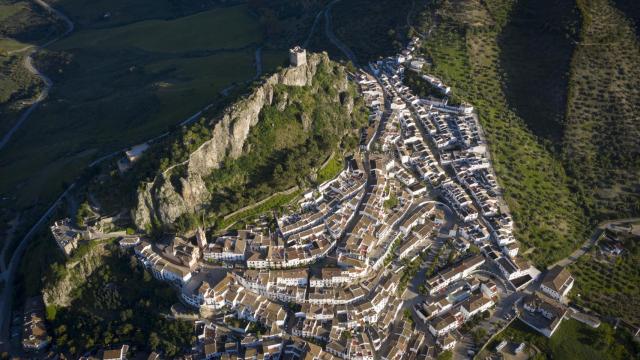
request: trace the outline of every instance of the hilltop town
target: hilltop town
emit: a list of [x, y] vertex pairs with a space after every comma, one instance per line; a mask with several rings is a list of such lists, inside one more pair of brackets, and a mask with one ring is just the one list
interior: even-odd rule
[[[138, 233], [109, 232], [104, 220], [94, 221], [84, 230], [74, 229], [70, 219], [58, 221], [50, 228], [61, 249], [70, 256], [81, 241], [118, 237], [123, 254], [135, 254], [141, 266], [179, 292], [183, 309], [174, 309], [174, 316], [195, 321], [197, 340], [192, 357], [211, 359], [429, 359], [449, 351], [467, 358], [479, 350], [468, 339], [472, 337], [487, 338], [507, 327], [516, 317], [545, 337], [551, 337], [564, 319], [571, 317], [597, 328], [600, 321], [567, 305], [567, 296], [573, 285], [573, 276], [561, 266], [540, 271], [519, 254], [519, 244], [514, 235], [514, 225], [492, 166], [487, 143], [472, 104], [449, 104], [450, 88], [436, 77], [421, 72], [426, 60], [415, 55], [421, 39], [415, 37], [398, 55], [370, 63], [368, 67], [348, 74], [370, 110], [368, 126], [362, 129], [358, 150], [344, 157], [343, 167], [335, 177], [301, 193], [284, 211], [260, 214], [240, 229], [223, 231], [198, 227], [193, 237], [169, 235], [156, 242]], [[31, 323], [25, 323], [24, 348], [39, 349], [49, 345], [38, 306], [28, 306]], [[417, 73], [434, 88], [435, 96], [420, 98], [402, 81], [409, 71]], [[291, 49], [291, 67], [305, 65], [307, 53], [303, 48]], [[125, 359], [129, 346], [104, 352], [103, 359]], [[515, 354], [522, 352], [526, 344], [513, 344]], [[137, 155], [126, 158], [127, 167], [134, 166]], [[509, 344], [500, 342], [497, 352]]]

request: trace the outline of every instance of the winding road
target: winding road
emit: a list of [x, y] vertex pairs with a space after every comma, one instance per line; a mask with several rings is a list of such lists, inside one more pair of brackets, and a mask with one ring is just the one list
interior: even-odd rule
[[[10, 329], [15, 277], [22, 257], [33, 237], [39, 229], [49, 218], [70, 192], [76, 187], [77, 181], [75, 181], [51, 204], [47, 210], [20, 241], [9, 262], [6, 266], [6, 270], [0, 274], [0, 280], [4, 283], [0, 295], [0, 350], [5, 351], [10, 348]], [[75, 28], [74, 23], [65, 15], [42, 0], [33, 0], [47, 11], [66, 23], [67, 29], [63, 34], [39, 46], [31, 45], [11, 52], [15, 53], [29, 51], [22, 65], [31, 73], [38, 77], [45, 85], [43, 90], [20, 117], [16, 123], [3, 137], [0, 141], [0, 151], [10, 141], [14, 133], [23, 125], [33, 112], [48, 96], [53, 85], [52, 80], [34, 67], [33, 62], [33, 55], [38, 51], [50, 45], [71, 33]], [[316, 17], [305, 44], [311, 39], [321, 15], [324, 14], [325, 20], [325, 33], [328, 39], [355, 64], [357, 60], [352, 50], [338, 39], [332, 31], [331, 12], [333, 5], [341, 0], [332, 0]], [[203, 109], [199, 111], [179, 124], [181, 126], [187, 125], [198, 119], [202, 112], [208, 109], [213, 105], [209, 104]], [[88, 167], [93, 167], [121, 153], [123, 149], [106, 155], [92, 162]], [[169, 133], [164, 133], [153, 138], [149, 142], [165, 137]], [[261, 62], [256, 64], [256, 73], [262, 73]], [[256, 59], [262, 54], [257, 50]]]
[[11, 139], [14, 133], [23, 125], [33, 112], [48, 96], [53, 84], [52, 80], [33, 66], [33, 55], [38, 51], [48, 46], [69, 34], [73, 31], [75, 27], [73, 22], [65, 15], [51, 6], [43, 0], [33, 0], [39, 5], [52, 14], [66, 23], [67, 28], [64, 33], [40, 46], [34, 45], [30, 45], [18, 50], [11, 51], [9, 54], [13, 54], [25, 51], [29, 51], [22, 62], [25, 69], [38, 78], [44, 83], [44, 87], [40, 93], [24, 113], [22, 113], [18, 120], [10, 130], [4, 135], [0, 141], [0, 150], [4, 148]]
[[[43, 216], [33, 225], [29, 231], [20, 242], [12, 255], [9, 264], [4, 264], [2, 274], [0, 274], [0, 278], [4, 283], [0, 297], [0, 348], [5, 349], [8, 347], [9, 333], [15, 276], [22, 256], [28, 245], [30, 240], [39, 228], [49, 217], [67, 195], [76, 185], [72, 184], [59, 196], [47, 210]], [[23, 66], [31, 73], [41, 79], [44, 84], [44, 88], [25, 112], [21, 115], [16, 123], [0, 140], [0, 150], [5, 147], [15, 132], [23, 125], [33, 112], [48, 96], [53, 84], [52, 80], [33, 66], [33, 55], [38, 51], [48, 46], [71, 33], [75, 27], [73, 22], [65, 15], [42, 0], [33, 0], [51, 14], [65, 22], [67, 28], [65, 32], [57, 37], [39, 46], [35, 45], [31, 45], [15, 51], [13, 53], [25, 51], [29, 51], [23, 61]], [[2, 253], [4, 256], [4, 248]]]
[[54, 202], [45, 213], [32, 227], [22, 240], [12, 255], [6, 271], [0, 274], [0, 279], [4, 281], [4, 286], [0, 298], [0, 349], [7, 349], [10, 340], [9, 333], [13, 295], [13, 289], [15, 277], [20, 261], [24, 252], [27, 248], [30, 240], [37, 231], [41, 225], [45, 222], [67, 195], [70, 192], [74, 189], [75, 184], [71, 184]]
[[351, 49], [334, 35], [332, 28], [332, 24], [331, 11], [334, 5], [342, 0], [334, 0], [329, 3], [323, 9], [318, 12], [314, 19], [312, 26], [308, 35], [304, 42], [302, 43], [304, 48], [307, 48], [313, 36], [322, 16], [324, 15], [325, 23], [325, 34], [330, 42], [340, 50], [354, 65], [357, 64], [357, 58]]
[[589, 250], [597, 241], [601, 236], [606, 228], [610, 225], [617, 224], [622, 224], [636, 222], [640, 221], [640, 218], [628, 218], [626, 219], [610, 220], [604, 221], [598, 224], [591, 237], [585, 241], [582, 245], [566, 258], [560, 260], [553, 264], [547, 268], [550, 269], [555, 266], [565, 267], [575, 262]]
[[357, 65], [357, 59], [355, 55], [351, 49], [335, 36], [332, 29], [332, 22], [331, 11], [334, 5], [341, 0], [334, 0], [327, 5], [324, 12], [325, 22], [325, 34], [331, 43], [337, 47], [354, 65]]

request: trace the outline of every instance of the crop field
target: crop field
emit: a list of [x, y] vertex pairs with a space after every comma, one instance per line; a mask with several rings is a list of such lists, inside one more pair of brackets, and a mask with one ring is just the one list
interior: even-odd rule
[[[138, 0], [134, 1], [122, 0], [94, 0], [90, 1], [80, 0], [52, 0], [51, 5], [63, 11], [79, 27], [83, 29], [92, 28], [106, 28], [128, 24], [151, 19], [174, 19], [206, 10], [222, 2], [215, 0], [192, 1], [188, 0]], [[239, 0], [224, 1], [226, 7], [246, 2]]]
[[[196, 14], [169, 20], [148, 20], [111, 28], [79, 30], [56, 44], [45, 54], [37, 58], [38, 67], [51, 77], [55, 84], [48, 100], [35, 111], [0, 155], [0, 193], [10, 193], [19, 189], [17, 207], [29, 206], [35, 203], [45, 204], [60, 191], [62, 183], [71, 181], [92, 160], [113, 151], [145, 140], [163, 132], [170, 126], [176, 125], [207, 105], [221, 98], [220, 91], [233, 84], [242, 84], [255, 76], [255, 49], [262, 40], [262, 33], [244, 5], [212, 9]], [[216, 31], [211, 31], [212, 24], [216, 24]], [[118, 40], [126, 35], [129, 41]]]

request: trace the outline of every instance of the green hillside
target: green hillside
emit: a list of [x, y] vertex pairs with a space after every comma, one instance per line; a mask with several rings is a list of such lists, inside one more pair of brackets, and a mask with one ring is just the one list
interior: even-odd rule
[[565, 134], [563, 145], [563, 154], [568, 171], [575, 180], [577, 190], [588, 209], [590, 216], [600, 219], [622, 218], [640, 213], [640, 124], [640, 48], [631, 20], [605, 0], [579, 0], [578, 5], [584, 19], [579, 42], [572, 60]]
[[567, 89], [569, 78], [569, 69], [580, 26], [580, 15], [576, 4], [570, 1], [541, 0], [535, 1], [523, 1], [515, 2], [507, 23], [498, 38], [500, 66], [504, 71], [504, 80], [503, 87], [509, 106], [520, 116], [535, 135], [551, 141], [555, 146], [559, 146], [562, 139], [567, 98]]
[[[255, 74], [254, 51], [261, 40], [261, 30], [255, 26], [246, 6], [221, 8], [169, 21], [147, 21], [108, 29], [80, 31], [57, 43], [48, 51], [38, 57], [38, 66], [45, 74], [49, 74], [55, 84], [48, 101], [34, 113], [0, 155], [0, 171], [8, 175], [0, 178], [0, 193], [8, 192], [18, 184], [33, 190], [21, 192], [20, 203], [26, 204], [60, 186], [60, 180], [71, 180], [84, 167], [79, 165], [75, 171], [59, 171], [69, 162], [86, 162], [95, 156], [142, 141], [185, 119], [218, 98], [222, 89], [232, 84], [250, 80]], [[207, 31], [211, 23], [228, 18], [229, 23], [217, 32]], [[193, 36], [197, 32], [214, 35]], [[190, 32], [181, 31], [186, 27], [191, 28]]]
[[[472, 1], [445, 1], [439, 2], [426, 12], [436, 16], [423, 16], [420, 32], [432, 31], [424, 46], [425, 54], [434, 63], [430, 71], [440, 76], [453, 87], [455, 95], [472, 103], [477, 109], [489, 143], [494, 165], [516, 224], [516, 236], [525, 246], [524, 252], [539, 265], [543, 266], [567, 255], [581, 242], [588, 232], [587, 221], [572, 191], [561, 161], [531, 130], [527, 123], [512, 106], [515, 94], [506, 90], [508, 83], [504, 63], [517, 60], [507, 54], [503, 56], [500, 46], [504, 39], [504, 31], [517, 32], [509, 24], [509, 15], [513, 9], [514, 1], [502, 0], [487, 1], [483, 3]], [[545, 63], [526, 65], [533, 67], [545, 67]], [[549, 35], [548, 40], [557, 37]]]

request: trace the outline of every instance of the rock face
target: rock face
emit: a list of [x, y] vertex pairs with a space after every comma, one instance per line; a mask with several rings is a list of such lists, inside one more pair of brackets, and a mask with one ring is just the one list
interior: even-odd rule
[[[171, 167], [159, 175], [150, 183], [144, 183], [139, 193], [136, 207], [133, 211], [133, 217], [137, 226], [142, 229], [146, 227], [154, 221], [161, 224], [171, 224], [182, 214], [197, 211], [199, 207], [210, 199], [211, 195], [205, 185], [204, 177], [216, 169], [227, 156], [234, 159], [240, 156], [251, 128], [258, 122], [261, 109], [274, 103], [274, 87], [278, 85], [299, 86], [311, 85], [318, 68], [322, 63], [330, 64], [328, 56], [324, 54], [310, 54], [305, 65], [285, 69], [271, 76], [251, 94], [225, 109], [221, 117], [214, 121], [211, 139], [207, 141], [191, 154], [186, 162], [179, 166], [186, 166], [186, 175], [171, 181]], [[174, 185], [177, 180], [181, 186], [179, 192]], [[338, 85], [346, 88], [346, 78], [345, 83]]]
[[43, 290], [44, 300], [46, 305], [53, 305], [61, 307], [69, 306], [72, 300], [71, 295], [74, 289], [79, 285], [84, 283], [86, 279], [98, 268], [103, 265], [107, 250], [101, 245], [94, 246], [85, 254], [76, 261], [65, 264], [65, 274], [52, 283], [47, 285]]

